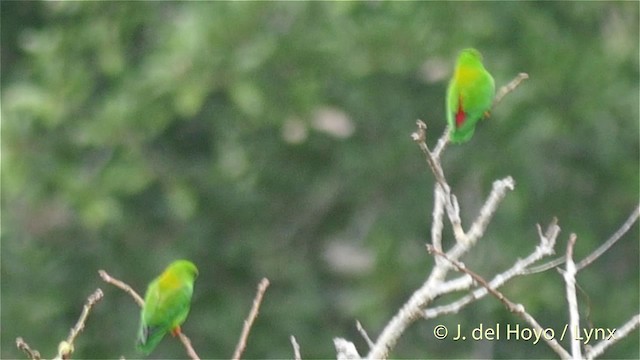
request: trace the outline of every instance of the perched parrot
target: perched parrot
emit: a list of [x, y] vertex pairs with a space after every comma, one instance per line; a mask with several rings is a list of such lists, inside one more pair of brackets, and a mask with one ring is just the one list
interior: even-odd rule
[[174, 336], [180, 333], [180, 326], [185, 320], [189, 312], [195, 278], [198, 274], [198, 270], [192, 262], [185, 260], [178, 260], [171, 263], [164, 272], [150, 283], [146, 292], [144, 305], [142, 309], [137, 344], [137, 349], [147, 355], [157, 346], [167, 332], [171, 332]]
[[482, 118], [487, 116], [492, 104], [495, 92], [495, 85], [493, 77], [484, 67], [482, 63], [482, 55], [476, 50], [472, 48], [461, 50], [457, 60], [453, 76], [448, 85], [446, 102], [447, 118], [450, 130], [450, 139], [452, 143], [462, 143], [467, 141], [472, 137], [477, 122]]

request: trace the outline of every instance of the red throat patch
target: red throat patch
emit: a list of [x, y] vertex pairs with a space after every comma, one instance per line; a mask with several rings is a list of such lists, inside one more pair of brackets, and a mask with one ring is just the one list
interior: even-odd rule
[[464, 113], [462, 102], [462, 98], [460, 97], [459, 96], [458, 109], [455, 115], [456, 125], [457, 128], [460, 128], [463, 124], [465, 120], [466, 116], [465, 111]]

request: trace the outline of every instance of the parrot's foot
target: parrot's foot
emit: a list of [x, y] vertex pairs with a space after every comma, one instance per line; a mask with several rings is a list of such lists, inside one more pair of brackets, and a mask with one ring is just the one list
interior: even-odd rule
[[490, 118], [491, 114], [492, 113], [488, 110], [489, 111], [485, 111], [483, 115], [484, 115], [484, 119], [486, 119]]
[[178, 327], [173, 328], [171, 331], [172, 336], [175, 337], [176, 337], [181, 334], [181, 330], [180, 326], [176, 326]]

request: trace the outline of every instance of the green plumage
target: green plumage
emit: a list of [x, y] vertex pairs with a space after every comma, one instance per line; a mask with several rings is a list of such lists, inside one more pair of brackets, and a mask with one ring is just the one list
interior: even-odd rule
[[486, 115], [491, 108], [495, 91], [495, 85], [493, 77], [484, 67], [482, 63], [482, 56], [477, 50], [469, 48], [461, 51], [457, 60], [454, 73], [448, 86], [446, 103], [448, 124], [450, 129], [450, 140], [454, 143], [460, 143], [468, 141], [473, 135], [477, 122]]
[[186, 319], [189, 312], [195, 278], [198, 274], [198, 270], [192, 262], [185, 260], [177, 260], [170, 264], [163, 273], [150, 283], [145, 294], [145, 303], [142, 309], [137, 345], [139, 351], [147, 355], [158, 345], [167, 332], [179, 332], [179, 327]]

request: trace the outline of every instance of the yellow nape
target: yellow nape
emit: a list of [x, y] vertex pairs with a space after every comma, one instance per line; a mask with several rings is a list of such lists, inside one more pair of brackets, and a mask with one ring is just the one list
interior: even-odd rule
[[474, 67], [464, 66], [460, 66], [456, 68], [455, 75], [455, 80], [459, 87], [465, 87], [470, 85], [477, 81], [481, 74], [481, 72], [478, 68]]
[[180, 280], [173, 271], [164, 271], [161, 275], [159, 279], [159, 287], [165, 289], [172, 288], [176, 288], [180, 286]]

